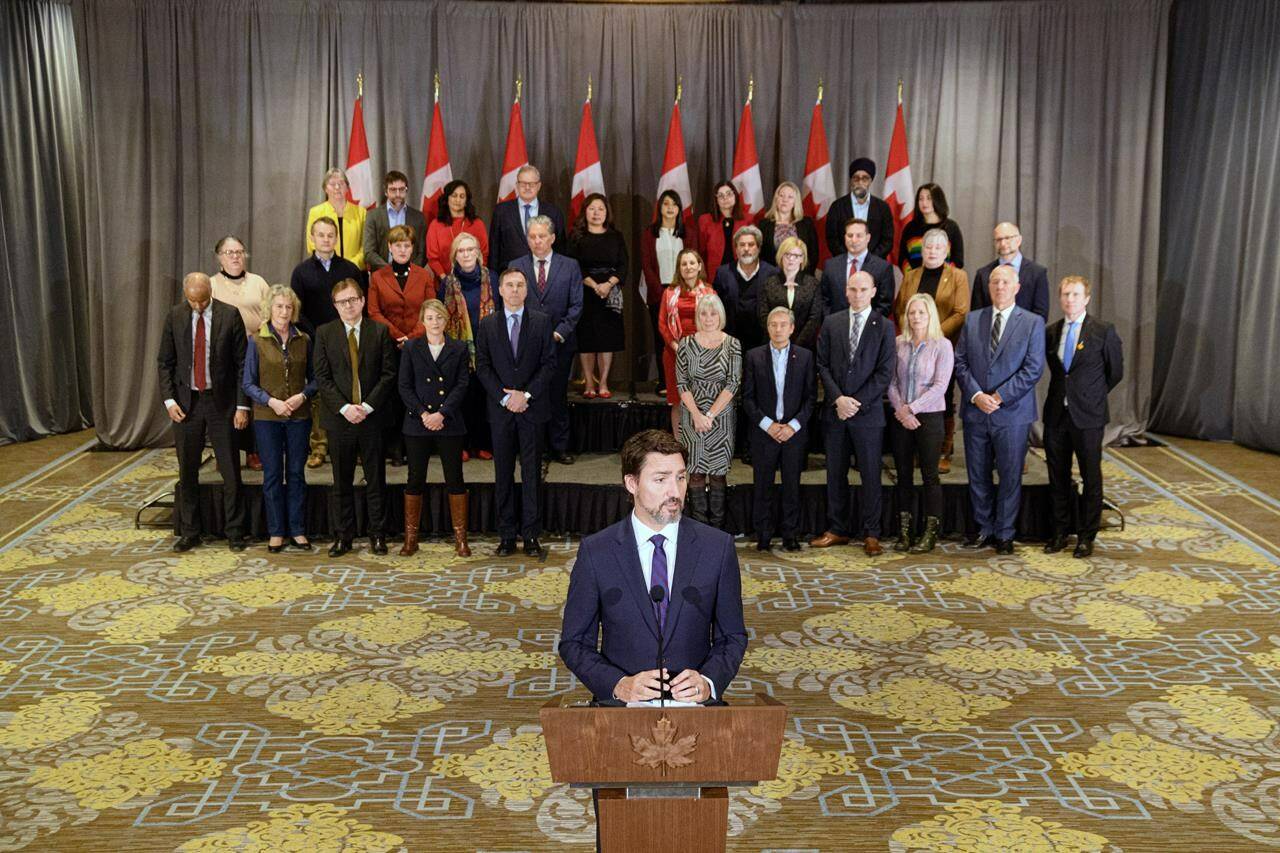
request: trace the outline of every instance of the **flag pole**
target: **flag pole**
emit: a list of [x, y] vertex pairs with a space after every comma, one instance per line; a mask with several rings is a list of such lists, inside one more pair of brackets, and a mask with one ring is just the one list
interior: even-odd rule
[[593, 89], [592, 82], [592, 76], [589, 72], [588, 78], [586, 102], [589, 104], [592, 99], [592, 93]]
[[753, 75], [749, 77], [748, 93], [746, 102], [748, 105], [752, 103], [754, 90], [754, 79]]
[[362, 72], [358, 72], [356, 78], [358, 94], [358, 98], [362, 98], [363, 94], [363, 77]]
[[516, 78], [516, 90], [515, 103], [519, 104], [521, 96], [523, 81], [519, 73]]
[[682, 95], [682, 75], [679, 75], [677, 81], [676, 91], [675, 98], [675, 104], [678, 105], [680, 103]]
[[903, 79], [899, 77], [897, 85], [897, 101], [900, 106], [903, 102], [902, 94], [903, 92]]
[[824, 83], [823, 78], [820, 77], [818, 83], [817, 95], [817, 99], [816, 104], [821, 106], [823, 98]]
[[439, 103], [440, 85], [440, 75], [438, 69], [434, 72], [433, 81], [433, 103]]

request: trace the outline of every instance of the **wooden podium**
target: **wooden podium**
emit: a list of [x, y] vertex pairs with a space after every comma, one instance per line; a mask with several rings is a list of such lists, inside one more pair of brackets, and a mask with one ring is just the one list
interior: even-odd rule
[[539, 713], [554, 782], [595, 789], [599, 849], [605, 853], [638, 853], [642, 851], [724, 851], [728, 826], [728, 785], [750, 785], [776, 777], [786, 718], [786, 707], [771, 697], [757, 693], [754, 705], [703, 707], [594, 707], [566, 702], [563, 697], [543, 705]]

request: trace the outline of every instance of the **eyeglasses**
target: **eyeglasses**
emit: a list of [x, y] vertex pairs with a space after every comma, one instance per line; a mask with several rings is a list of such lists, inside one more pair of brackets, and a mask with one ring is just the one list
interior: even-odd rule
[[732, 191], [727, 189], [722, 189], [716, 193], [716, 198], [732, 198], [737, 195]]
[[358, 304], [362, 301], [362, 297], [351, 297], [349, 298], [333, 300], [335, 306], [341, 308], [350, 307]]
[[228, 249], [223, 251], [219, 254], [229, 257], [242, 257], [247, 255], [247, 252], [243, 250], [234, 250]]
[[804, 253], [796, 251], [792, 251], [784, 254], [784, 257], [795, 260], [804, 260], [805, 256]]
[[537, 187], [540, 185], [540, 181], [517, 181], [517, 186], [529, 188], [530, 187]]

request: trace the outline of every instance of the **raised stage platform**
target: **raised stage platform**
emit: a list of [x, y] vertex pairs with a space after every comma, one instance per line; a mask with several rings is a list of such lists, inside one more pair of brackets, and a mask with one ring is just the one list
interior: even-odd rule
[[[650, 427], [669, 427], [668, 408], [650, 393], [637, 401], [571, 401], [572, 447], [579, 459], [571, 466], [552, 463], [541, 495], [543, 527], [548, 534], [584, 535], [600, 529], [623, 517], [630, 507], [630, 498], [621, 483], [620, 460], [615, 450], [635, 431]], [[1016, 534], [1023, 539], [1045, 539], [1052, 531], [1046, 467], [1040, 450], [1029, 453]], [[958, 432], [951, 473], [942, 476], [945, 508], [942, 522], [944, 535], [955, 536], [974, 531], [962, 445]], [[801, 534], [816, 535], [826, 529], [825, 458], [820, 452], [811, 452], [801, 480]], [[471, 459], [463, 467], [470, 495], [470, 527], [473, 532], [491, 532], [495, 529], [493, 462]], [[736, 460], [729, 474], [727, 529], [732, 533], [752, 535], [751, 508], [754, 485], [750, 466]], [[329, 464], [308, 472], [308, 534], [317, 538], [331, 537], [332, 476]], [[423, 518], [423, 536], [449, 530], [448, 505], [438, 458], [431, 461]], [[201, 470], [201, 512], [206, 532], [223, 530], [218, 471], [210, 458]], [[387, 465], [389, 509], [388, 534], [394, 536], [403, 530], [402, 498], [407, 468]], [[266, 537], [260, 473], [245, 469], [243, 478], [253, 538]], [[896, 535], [898, 508], [890, 456], [884, 456], [882, 472], [884, 536]], [[366, 526], [361, 485], [357, 483], [357, 531], [362, 536]], [[854, 489], [850, 507], [855, 519], [858, 513], [858, 493]], [[849, 470], [851, 488], [860, 481], [856, 470]]]

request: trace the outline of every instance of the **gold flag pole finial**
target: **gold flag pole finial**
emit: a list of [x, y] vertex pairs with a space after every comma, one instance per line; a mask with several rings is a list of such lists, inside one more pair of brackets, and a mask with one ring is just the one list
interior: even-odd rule
[[902, 102], [903, 82], [901, 78], [898, 79], [897, 92], [898, 104], [901, 106]]
[[433, 77], [433, 103], [438, 103], [440, 92], [440, 75], [437, 69]]
[[358, 98], [362, 98], [363, 94], [363, 76], [361, 72], [358, 72], [356, 78], [358, 94]]
[[516, 94], [515, 101], [517, 104], [520, 102], [522, 90], [523, 82], [521, 76], [517, 75], [516, 82]]
[[817, 97], [817, 103], [819, 106], [822, 102], [823, 98], [824, 82], [821, 76], [818, 82]]
[[593, 89], [592, 82], [592, 77], [589, 72], [588, 78], [587, 93], [587, 97], [586, 99], [587, 103], [590, 103], [592, 99], [592, 93]]
[[675, 98], [675, 102], [677, 105], [680, 103], [682, 95], [682, 76], [678, 76], [676, 90]]
[[754, 79], [752, 75], [749, 79], [748, 93], [747, 100], [747, 104], [751, 103], [753, 99], [754, 87]]

